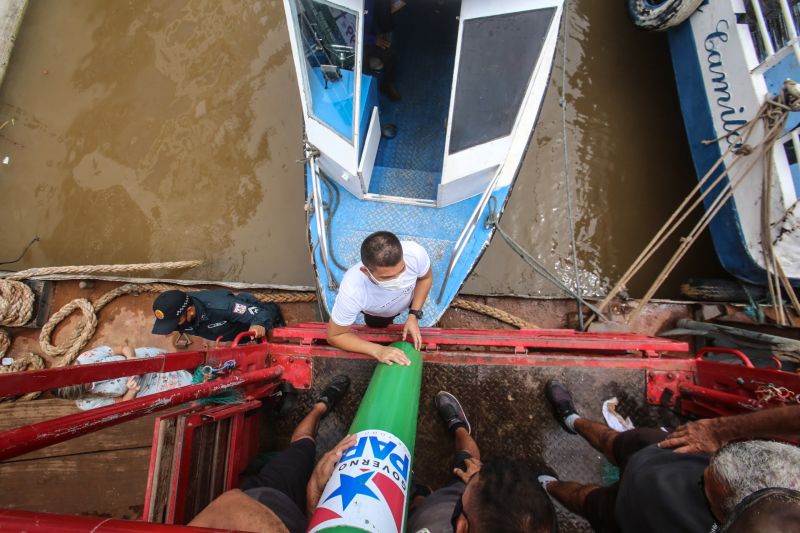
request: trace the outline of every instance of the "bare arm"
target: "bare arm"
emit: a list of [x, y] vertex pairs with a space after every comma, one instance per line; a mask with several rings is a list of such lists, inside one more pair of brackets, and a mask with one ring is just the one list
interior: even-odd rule
[[336, 446], [323, 455], [312, 473], [306, 488], [307, 504], [307, 516], [311, 519], [316, 509], [320, 498], [333, 472], [335, 466], [344, 453], [350, 448], [356, 445], [358, 438], [354, 435], [346, 435]]
[[139, 382], [138, 377], [130, 377], [126, 385], [127, 389], [123, 396], [119, 397], [113, 398], [114, 403], [117, 403], [134, 399], [138, 393], [141, 389]]
[[341, 326], [329, 319], [327, 327], [327, 339], [328, 343], [335, 347], [345, 351], [369, 355], [376, 358], [380, 362], [390, 365], [396, 363], [403, 365], [410, 365], [410, 361], [402, 350], [392, 347], [380, 345], [363, 339], [351, 331], [350, 326]]
[[729, 442], [741, 439], [795, 437], [800, 435], [800, 405], [762, 410], [746, 414], [700, 420], [680, 426], [666, 439], [658, 445], [662, 448], [673, 448], [680, 453], [713, 453]]
[[233, 489], [224, 493], [214, 500], [188, 524], [190, 526], [233, 530], [240, 531], [274, 533], [288, 533], [287, 529], [278, 517], [268, 508], [238, 489]]
[[433, 279], [432, 268], [429, 268], [428, 272], [423, 276], [418, 279], [414, 290], [410, 307], [416, 310], [422, 309], [432, 287]]
[[[410, 305], [410, 309], [418, 310], [422, 309], [429, 293], [433, 282], [432, 268], [429, 268], [428, 272], [423, 276], [417, 279]], [[407, 336], [410, 335], [416, 350], [420, 350], [422, 346], [422, 338], [417, 317], [409, 313], [403, 329], [403, 340], [406, 340]]]

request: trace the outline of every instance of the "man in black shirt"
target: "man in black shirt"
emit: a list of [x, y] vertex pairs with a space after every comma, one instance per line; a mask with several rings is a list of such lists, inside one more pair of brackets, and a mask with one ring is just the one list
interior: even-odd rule
[[[726, 417], [682, 426], [671, 435], [663, 431], [646, 428], [619, 433], [604, 425], [583, 418], [578, 414], [569, 391], [559, 383], [550, 381], [545, 389], [556, 419], [567, 432], [579, 434], [620, 468], [620, 481], [608, 487], [557, 480], [556, 476], [542, 475], [539, 479], [546, 491], [572, 511], [585, 517], [597, 532], [672, 532], [676, 531], [704, 533], [718, 530], [718, 524], [729, 520], [734, 506], [750, 494], [765, 487], [800, 489], [800, 450], [790, 445], [763, 441], [730, 442], [743, 438], [765, 436], [796, 435], [800, 429], [800, 405], [734, 417]], [[751, 433], [741, 433], [749, 427]]]
[[165, 335], [178, 331], [212, 340], [220, 339], [226, 342], [233, 340], [242, 331], [254, 331], [256, 339], [262, 337], [271, 329], [284, 323], [277, 305], [260, 301], [250, 293], [242, 292], [235, 294], [227, 290], [207, 290], [188, 293], [178, 290], [170, 290], [159, 295], [153, 303], [153, 310], [156, 320], [151, 333]]

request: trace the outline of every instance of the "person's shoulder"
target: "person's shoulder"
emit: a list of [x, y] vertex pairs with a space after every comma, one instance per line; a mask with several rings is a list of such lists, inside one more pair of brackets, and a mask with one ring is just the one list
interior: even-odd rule
[[403, 250], [404, 254], [423, 254], [427, 255], [425, 248], [418, 243], [414, 241], [409, 240], [401, 241], [401, 246]]
[[424, 247], [413, 241], [401, 241], [401, 245], [403, 249], [403, 253], [406, 263], [414, 273], [421, 276], [425, 274], [430, 266], [430, 258]]
[[222, 289], [224, 290], [213, 290], [199, 291], [190, 295], [201, 301], [206, 307], [214, 309], [225, 309], [230, 306], [231, 302], [235, 297], [230, 291]]
[[339, 287], [339, 291], [350, 292], [354, 291], [359, 292], [363, 289], [366, 279], [360, 269], [362, 265], [360, 262], [346, 270]]

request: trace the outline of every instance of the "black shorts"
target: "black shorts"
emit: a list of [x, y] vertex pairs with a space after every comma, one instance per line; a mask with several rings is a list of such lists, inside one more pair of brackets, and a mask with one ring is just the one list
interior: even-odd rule
[[[596, 489], [587, 495], [584, 504], [584, 516], [589, 522], [596, 533], [616, 533], [620, 531], [615, 518], [615, 507], [619, 486], [619, 480], [617, 482], [609, 486]], [[653, 444], [660, 442], [666, 438], [669, 434], [659, 429], [647, 428], [637, 428], [619, 434], [613, 441], [612, 448], [614, 459], [620, 470], [620, 480], [628, 462], [633, 455], [642, 449]]]
[[256, 488], [272, 488], [288, 496], [304, 514], [306, 510], [306, 487], [315, 466], [316, 458], [316, 445], [313, 439], [303, 438], [292, 443], [285, 449], [274, 456], [259, 472], [244, 479], [240, 486], [243, 491]]
[[387, 327], [392, 324], [397, 315], [390, 317], [382, 317], [366, 314], [368, 313], [363, 313], [366, 326], [374, 328], [383, 328]]

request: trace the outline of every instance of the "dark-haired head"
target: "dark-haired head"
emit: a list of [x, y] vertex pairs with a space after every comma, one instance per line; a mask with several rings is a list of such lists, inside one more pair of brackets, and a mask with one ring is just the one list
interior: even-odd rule
[[387, 231], [381, 231], [370, 234], [362, 243], [361, 248], [361, 260], [364, 266], [371, 271], [381, 267], [393, 267], [399, 264], [403, 257], [403, 251], [398, 237], [392, 233]]
[[475, 533], [492, 533], [501, 531], [505, 533], [551, 533], [557, 531], [557, 526], [555, 510], [551, 501], [537, 480], [536, 472], [526, 463], [519, 460], [503, 457], [498, 457], [484, 464], [479, 473], [472, 478], [463, 495], [463, 503], [464, 515], [461, 519], [459, 529]]

